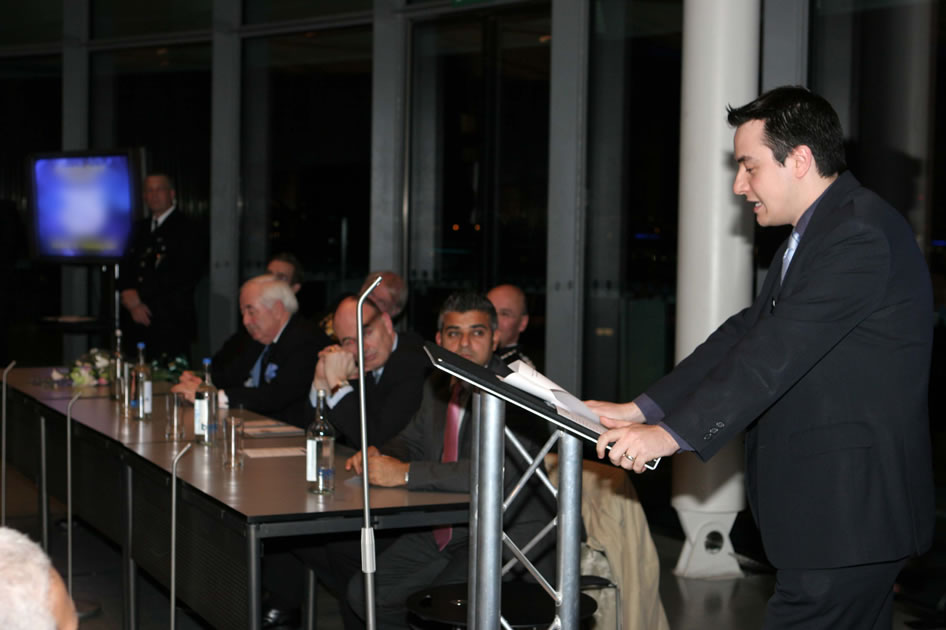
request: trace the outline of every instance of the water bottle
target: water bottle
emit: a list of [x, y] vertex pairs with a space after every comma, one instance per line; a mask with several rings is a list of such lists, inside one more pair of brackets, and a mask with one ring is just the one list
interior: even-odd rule
[[138, 420], [149, 420], [152, 415], [152, 383], [150, 367], [145, 362], [145, 342], [138, 342], [137, 346], [138, 350], [138, 362], [134, 369], [134, 418]]
[[123, 392], [124, 364], [124, 360], [121, 351], [121, 341], [122, 333], [119, 327], [114, 330], [114, 347], [109, 359], [109, 387], [111, 400], [121, 401]]
[[306, 474], [307, 488], [310, 493], [321, 495], [330, 495], [334, 493], [335, 481], [334, 456], [334, 444], [335, 440], [334, 431], [326, 418], [326, 390], [318, 390], [315, 417], [306, 432]]
[[203, 363], [205, 371], [204, 381], [198, 387], [195, 393], [194, 410], [194, 424], [195, 442], [207, 446], [212, 445], [215, 439], [218, 427], [217, 398], [217, 390], [212, 383], [210, 365], [212, 361], [208, 358], [204, 358]]

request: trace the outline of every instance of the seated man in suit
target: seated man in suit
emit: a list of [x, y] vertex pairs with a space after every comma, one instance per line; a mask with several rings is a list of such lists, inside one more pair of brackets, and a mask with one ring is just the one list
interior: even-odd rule
[[[320, 331], [297, 315], [298, 305], [294, 294], [288, 284], [268, 274], [249, 279], [240, 290], [240, 306], [244, 328], [230, 337], [212, 359], [211, 376], [214, 384], [220, 391], [221, 406], [242, 406], [252, 411], [302, 427], [306, 426], [311, 419], [308, 397], [310, 377], [315, 368], [319, 351], [330, 342]], [[172, 391], [182, 391], [190, 401], [201, 379], [186, 371]]]
[[529, 321], [526, 297], [523, 291], [519, 287], [509, 284], [503, 284], [495, 287], [487, 293], [487, 297], [497, 310], [500, 338], [499, 347], [496, 353], [504, 363], [509, 364], [517, 360], [521, 360], [529, 365], [533, 365], [532, 361], [525, 355], [519, 341], [519, 337], [527, 328]]
[[[368, 438], [371, 443], [385, 443], [405, 426], [420, 405], [423, 383], [432, 366], [422, 348], [423, 340], [412, 332], [395, 332], [390, 316], [378, 308], [369, 297], [363, 305], [363, 328], [366, 381], [365, 386]], [[310, 395], [311, 403], [315, 404], [317, 389], [327, 391], [328, 419], [338, 432], [337, 438], [341, 443], [358, 448], [361, 444], [357, 357], [357, 297], [346, 297], [337, 307], [333, 320], [339, 345], [328, 346], [320, 352]]]
[[2, 527], [0, 531], [0, 628], [7, 630], [75, 630], [79, 625], [74, 605], [61, 578], [42, 549], [25, 535], [13, 529]]
[[[443, 372], [435, 371], [425, 382], [421, 407], [403, 431], [379, 449], [373, 445], [368, 448], [369, 479], [372, 484], [386, 487], [405, 486], [410, 489], [469, 492], [472, 439], [472, 394], [466, 385]], [[464, 582], [468, 579], [469, 534], [466, 525], [411, 531], [400, 536], [377, 557], [375, 581], [378, 628], [407, 628], [406, 598], [428, 585]], [[439, 345], [475, 363], [500, 371], [506, 371], [501, 361], [493, 355], [499, 340], [495, 309], [485, 296], [469, 293], [452, 294], [441, 308], [436, 339]], [[520, 548], [553, 517], [546, 492], [531, 488], [521, 493], [505, 513], [504, 529]], [[528, 555], [548, 576], [553, 556], [554, 536], [546, 536]], [[364, 610], [363, 575], [356, 575], [349, 583], [348, 593], [350, 605], [360, 615]], [[527, 468], [520, 459], [509, 457], [507, 452], [504, 480], [506, 494]], [[514, 409], [507, 407], [507, 426], [536, 419], [519, 417]], [[346, 461], [346, 468], [362, 473], [362, 461], [360, 452]]]

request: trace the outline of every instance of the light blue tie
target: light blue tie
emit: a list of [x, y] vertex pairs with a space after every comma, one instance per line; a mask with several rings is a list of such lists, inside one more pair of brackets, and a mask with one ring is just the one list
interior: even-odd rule
[[793, 230], [790, 236], [788, 244], [783, 256], [781, 271], [781, 280], [783, 281], [787, 270], [790, 264], [799, 242], [800, 236], [798, 233]]

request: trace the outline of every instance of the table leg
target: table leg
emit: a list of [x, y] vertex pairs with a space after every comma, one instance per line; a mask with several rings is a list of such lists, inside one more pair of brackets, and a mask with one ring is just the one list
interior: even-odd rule
[[261, 630], [261, 594], [262, 590], [261, 577], [261, 555], [258, 525], [248, 523], [246, 532], [247, 554], [247, 606], [249, 618], [247, 627], [251, 630]]
[[137, 566], [132, 554], [133, 544], [133, 503], [132, 499], [133, 491], [133, 472], [129, 464], [125, 463], [122, 468], [122, 490], [124, 499], [123, 520], [122, 527], [124, 539], [122, 543], [122, 583], [123, 605], [123, 629], [128, 630], [134, 630], [137, 626]]

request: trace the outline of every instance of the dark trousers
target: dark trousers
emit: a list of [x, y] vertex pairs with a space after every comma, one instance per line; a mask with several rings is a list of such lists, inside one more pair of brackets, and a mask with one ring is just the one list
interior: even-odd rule
[[[375, 601], [377, 627], [381, 630], [408, 630], [406, 599], [412, 594], [428, 586], [453, 583], [462, 583], [468, 581], [468, 540], [466, 536], [452, 540], [442, 552], [438, 549], [431, 530], [420, 530], [401, 535], [382, 553], [378, 553], [375, 577]], [[365, 606], [364, 581], [360, 575], [349, 582], [348, 599], [353, 609], [360, 615], [364, 615]]]
[[895, 581], [906, 560], [906, 558], [888, 562], [828, 569], [781, 569], [777, 571], [775, 592], [768, 603], [763, 630], [890, 630], [892, 625], [893, 591]]

